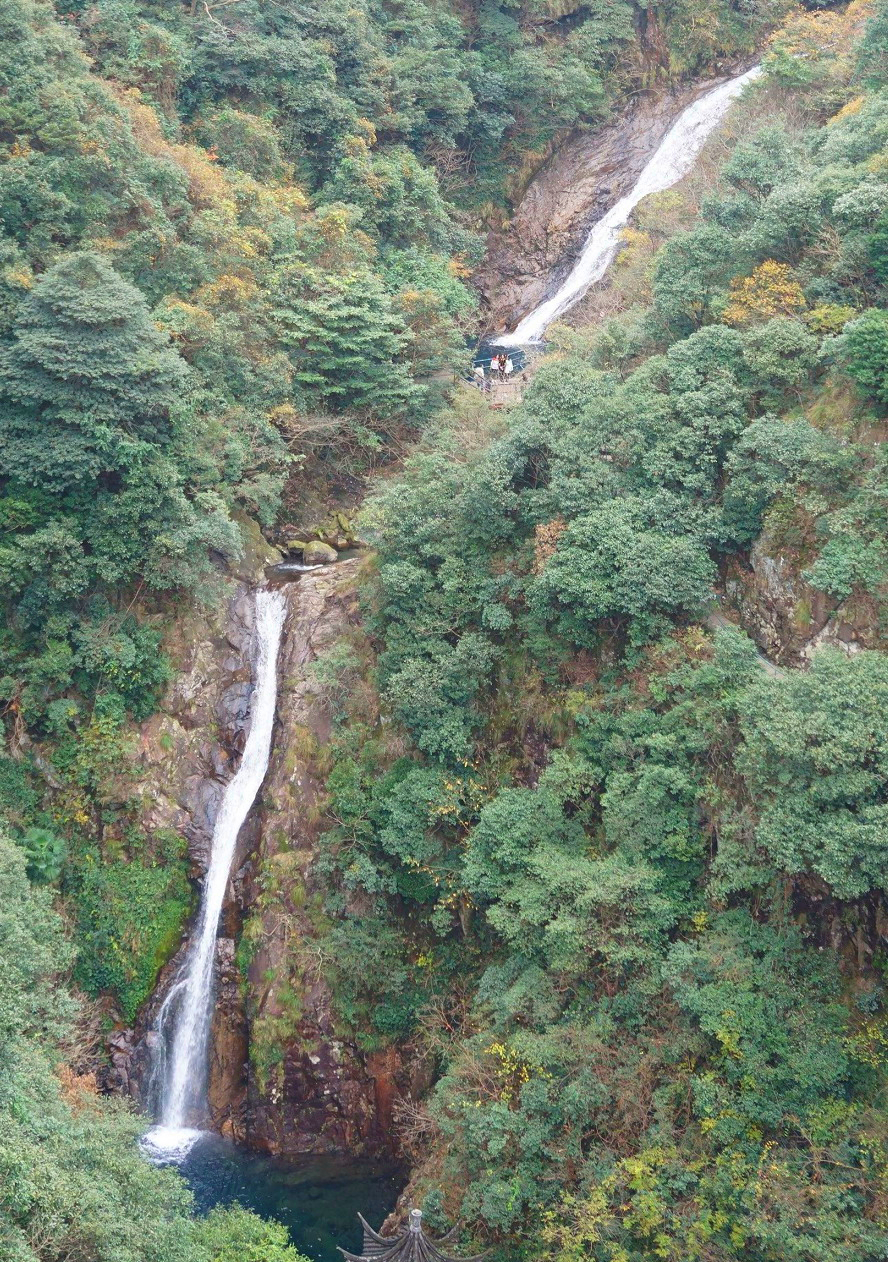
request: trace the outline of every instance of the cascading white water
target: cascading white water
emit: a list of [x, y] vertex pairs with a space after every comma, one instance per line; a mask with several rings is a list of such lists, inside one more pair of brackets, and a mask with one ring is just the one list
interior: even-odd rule
[[540, 341], [550, 324], [579, 300], [591, 286], [604, 276], [619, 246], [621, 231], [627, 224], [632, 211], [644, 197], [670, 188], [689, 172], [709, 136], [722, 120], [731, 104], [748, 84], [762, 73], [761, 67], [756, 67], [704, 95], [682, 112], [642, 172], [633, 190], [618, 201], [591, 229], [577, 262], [556, 293], [521, 320], [513, 333], [491, 339], [496, 346], [521, 346]]
[[277, 660], [287, 602], [281, 591], [262, 590], [257, 593], [255, 607], [254, 686], [250, 702], [251, 720], [240, 767], [226, 788], [213, 831], [211, 852], [196, 929], [179, 973], [158, 1014], [156, 1025], [161, 1052], [159, 1067], [159, 1124], [146, 1134], [143, 1144], [150, 1156], [168, 1160], [185, 1156], [201, 1132], [193, 1126], [206, 1120], [206, 1063], [213, 1002], [213, 979], [216, 936], [238, 835], [265, 777], [269, 761], [277, 696]]

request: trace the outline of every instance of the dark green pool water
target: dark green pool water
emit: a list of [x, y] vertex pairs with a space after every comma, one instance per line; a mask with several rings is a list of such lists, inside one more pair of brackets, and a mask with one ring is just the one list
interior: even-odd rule
[[209, 1135], [197, 1142], [179, 1168], [193, 1189], [200, 1211], [205, 1212], [216, 1205], [238, 1202], [266, 1217], [276, 1219], [288, 1227], [293, 1244], [313, 1262], [342, 1262], [337, 1245], [359, 1253], [362, 1237], [356, 1214], [360, 1211], [377, 1228], [393, 1208], [406, 1179], [399, 1167], [315, 1157], [303, 1163], [286, 1162], [245, 1152], [217, 1135]]

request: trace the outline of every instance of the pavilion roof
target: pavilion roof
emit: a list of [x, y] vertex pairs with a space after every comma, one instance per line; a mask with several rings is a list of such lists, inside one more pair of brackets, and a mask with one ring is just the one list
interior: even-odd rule
[[360, 1214], [359, 1217], [363, 1227], [364, 1237], [362, 1252], [358, 1255], [339, 1249], [348, 1262], [482, 1262], [484, 1254], [468, 1259], [460, 1259], [443, 1251], [440, 1246], [447, 1244], [456, 1233], [457, 1227], [436, 1242], [426, 1234], [422, 1224], [422, 1212], [415, 1209], [410, 1212], [409, 1221], [392, 1236], [383, 1237], [373, 1230]]

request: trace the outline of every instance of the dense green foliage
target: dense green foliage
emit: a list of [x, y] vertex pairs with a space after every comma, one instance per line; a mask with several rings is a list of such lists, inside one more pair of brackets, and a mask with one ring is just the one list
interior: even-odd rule
[[[884, 6], [862, 2], [840, 14], [794, 14], [768, 56], [769, 75], [746, 106], [720, 171], [679, 228], [656, 230], [657, 211], [640, 211], [651, 249], [633, 274], [635, 305], [589, 331], [555, 333], [565, 349], [541, 365], [523, 402], [505, 417], [480, 417], [470, 400], [431, 431], [401, 477], [384, 485], [365, 510], [364, 525], [378, 547], [378, 572], [364, 597], [379, 705], [346, 700], [334, 738], [330, 829], [325, 842], [333, 978], [342, 1026], [369, 1049], [397, 1040], [435, 1063], [440, 1077], [426, 1105], [403, 1121], [428, 1213], [443, 1225], [462, 1215], [504, 1260], [874, 1262], [888, 1249], [883, 905], [888, 824], [884, 394], [886, 100], [878, 63]], [[717, 591], [729, 596], [787, 668], [769, 672], [740, 630], [706, 629]], [[802, 650], [814, 606], [858, 643]], [[791, 611], [769, 638], [767, 617], [784, 597]]]
[[[0, 1251], [14, 1262], [299, 1262], [282, 1230], [238, 1209], [195, 1220], [183, 1185], [137, 1156], [138, 1119], [98, 1098], [79, 1061], [72, 981], [122, 1023], [135, 1020], [193, 905], [183, 838], [142, 826], [133, 726], [151, 716], [171, 675], [163, 633], [194, 601], [218, 602], [253, 521], [269, 528], [414, 450], [372, 496], [362, 526], [378, 550], [359, 654], [334, 650], [316, 677], [330, 695], [329, 826], [312, 874], [311, 917], [341, 1036], [368, 1053], [396, 1045], [433, 1089], [398, 1120], [432, 1223], [462, 1219], [498, 1258], [536, 1262], [875, 1262], [888, 1252], [884, 899], [888, 820], [888, 473], [883, 446], [888, 364], [888, 5], [760, 0], [313, 0], [200, 2], [0, 0], [0, 823], [0, 967]], [[785, 18], [765, 57], [768, 74], [707, 166], [711, 186], [641, 207], [614, 285], [616, 317], [560, 334], [519, 408], [495, 416], [478, 397], [448, 399], [439, 370], [462, 365], [477, 306], [466, 278], [533, 171], [571, 127], [596, 125], [629, 93], [752, 54]], [[755, 625], [760, 578], [793, 594], [776, 634], [786, 672], [765, 672], [751, 640], [710, 620], [716, 590]], [[286, 1059], [272, 1020], [254, 1060], [267, 1087]], [[830, 613], [833, 646], [800, 653], [804, 627]]]
[[[462, 279], [480, 253], [484, 223], [501, 215], [524, 175], [563, 129], [603, 118], [613, 100], [644, 81], [669, 48], [676, 73], [697, 71], [719, 56], [749, 50], [786, 7], [778, 0], [756, 0], [739, 20], [727, 0], [715, 0], [687, 45], [685, 0], [661, 4], [640, 41], [634, 0], [569, 9], [487, 2], [460, 6], [424, 1], [263, 6], [252, 2], [174, 6], [117, 0], [56, 10], [45, 0], [2, 0], [0, 131], [0, 576], [4, 630], [0, 638], [0, 696], [16, 758], [32, 739], [44, 746], [65, 786], [51, 817], [12, 808], [8, 821], [67, 834], [71, 870], [65, 877], [84, 941], [79, 975], [92, 989], [110, 983], [130, 1012], [151, 982], [144, 961], [128, 958], [115, 967], [85, 963], [105, 934], [96, 926], [96, 901], [116, 897], [81, 860], [112, 865], [120, 889], [153, 891], [169, 905], [149, 927], [150, 942], [171, 942], [184, 910], [180, 871], [165, 886], [154, 871], [162, 845], [142, 837], [116, 766], [126, 724], [150, 713], [168, 677], [155, 625], [180, 599], [219, 599], [219, 572], [242, 551], [239, 512], [272, 524], [285, 489], [291, 506], [396, 453], [439, 399], [429, 375], [461, 361], [476, 302]], [[693, 600], [705, 575], [697, 556], [687, 556], [686, 597]], [[145, 914], [136, 910], [119, 942], [138, 940]]]
[[191, 907], [191, 892], [187, 882], [184, 847], [175, 836], [170, 844], [161, 844], [149, 863], [139, 856], [111, 859], [88, 851], [70, 863], [69, 882], [76, 906], [79, 952], [73, 976], [88, 994], [109, 990], [117, 996], [124, 1016], [131, 1022], [143, 1002], [150, 994], [160, 969], [180, 944], [183, 923]]

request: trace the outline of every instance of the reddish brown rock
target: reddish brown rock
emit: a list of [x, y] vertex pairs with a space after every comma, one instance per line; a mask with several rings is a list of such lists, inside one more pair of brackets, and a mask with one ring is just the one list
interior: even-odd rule
[[230, 938], [220, 938], [216, 944], [217, 995], [210, 1037], [210, 1060], [208, 1086], [209, 1103], [213, 1122], [221, 1132], [236, 1140], [242, 1140], [245, 1135], [245, 1112], [247, 1089], [248, 1032], [235, 953], [235, 942]]

